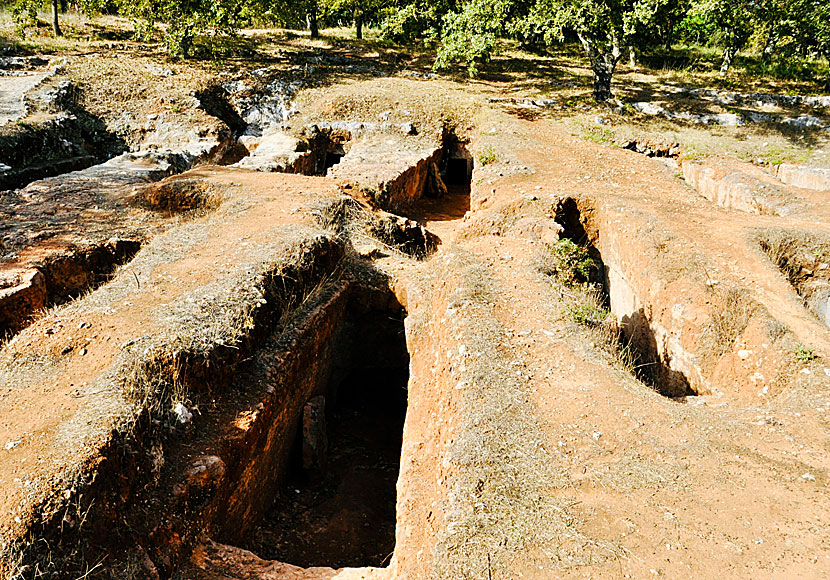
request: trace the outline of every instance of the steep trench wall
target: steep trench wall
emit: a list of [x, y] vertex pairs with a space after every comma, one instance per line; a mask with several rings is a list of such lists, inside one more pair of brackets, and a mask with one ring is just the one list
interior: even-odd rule
[[443, 461], [453, 438], [458, 420], [458, 397], [461, 391], [453, 389], [450, 345], [454, 342], [442, 314], [451, 312], [446, 287], [436, 289], [427, 284], [410, 284], [401, 290], [403, 301], [409, 315], [405, 322], [407, 345], [410, 355], [410, 367], [408, 405], [404, 429], [397, 492], [395, 553], [390, 566], [393, 578], [428, 578], [434, 569], [434, 560], [440, 533], [450, 523], [445, 520], [447, 493], [446, 476], [449, 465]]
[[25, 270], [12, 270], [0, 273], [0, 335], [17, 332], [26, 326], [37, 313], [50, 306], [62, 303], [98, 286], [105, 281], [118, 265], [126, 263], [141, 247], [141, 241], [115, 238], [103, 244], [82, 248], [68, 248], [61, 252], [54, 252]]
[[768, 394], [782, 371], [786, 350], [777, 338], [775, 329], [781, 327], [761, 306], [753, 301], [747, 290], [726, 280], [710, 280], [690, 248], [675, 234], [662, 229], [657, 221], [630, 209], [608, 205], [593, 206], [583, 200], [581, 206], [589, 224], [588, 228], [603, 258], [611, 310], [635, 353], [641, 354], [641, 363], [654, 367], [649, 371], [660, 392], [669, 396], [717, 394], [726, 393], [745, 398], [755, 398], [759, 393]]
[[244, 405], [229, 403], [234, 412], [216, 416], [216, 427], [203, 434], [203, 455], [189, 460], [184, 453], [173, 461], [178, 465], [164, 483], [172, 489], [172, 500], [167, 502], [165, 495], [153, 495], [154, 508], [169, 514], [165, 522], [146, 528], [148, 548], [152, 559], [161, 568], [172, 570], [186, 555], [197, 535], [203, 532], [220, 541], [233, 544], [241, 542], [272, 503], [294, 446], [304, 403], [316, 394], [325, 393], [340, 355], [337, 348], [352, 287], [346, 282], [338, 282], [331, 285], [289, 322], [287, 331], [266, 341], [254, 362], [252, 371], [240, 377], [248, 386]]
[[348, 287], [347, 282], [326, 282], [341, 267], [344, 251], [342, 242], [319, 235], [285, 261], [277, 263], [275, 271], [264, 276], [262, 289], [255, 296], [265, 299], [237, 346], [227, 347], [222, 341], [209, 345], [209, 351], [194, 356], [174, 349], [160, 358], [156, 348], [143, 348], [134, 364], [111, 371], [119, 375], [111, 380], [127, 379], [130, 373], [151, 373], [154, 381], [172, 386], [179, 382], [193, 400], [205, 402], [201, 413], [194, 410], [185, 424], [171, 419], [163, 392], [152, 395], [160, 399], [146, 401], [122, 411], [137, 414], [129, 428], [110, 434], [90, 464], [83, 467], [64, 495], [46, 498], [20, 538], [4, 537], [4, 558], [16, 552], [21, 556], [17, 565], [52, 573], [58, 578], [78, 576], [101, 560], [108, 563], [89, 578], [166, 578], [204, 529], [231, 536], [248, 530], [280, 472], [297, 418], [298, 408], [329, 374], [330, 337], [343, 313]]
[[775, 175], [781, 182], [798, 187], [820, 191], [830, 191], [830, 169], [826, 168], [815, 168], [800, 166], [789, 164], [780, 164], [775, 169]]

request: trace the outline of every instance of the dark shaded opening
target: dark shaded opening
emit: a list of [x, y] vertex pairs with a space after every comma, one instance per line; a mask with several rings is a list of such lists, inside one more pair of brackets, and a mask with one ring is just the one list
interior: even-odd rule
[[[639, 311], [618, 321], [619, 348], [629, 353], [633, 363], [633, 372], [637, 378], [664, 396], [675, 398], [696, 395], [685, 374], [670, 367], [671, 360], [667, 353], [660, 354], [651, 321], [644, 310]], [[598, 289], [604, 308], [610, 310], [611, 303], [610, 298], [611, 293], [609, 269], [603, 261], [601, 253], [594, 242], [599, 239], [600, 231], [591, 231], [588, 219], [580, 209], [580, 204], [573, 198], [564, 198], [556, 205], [555, 220], [563, 229], [560, 238], [566, 238], [587, 250], [589, 256], [597, 267], [590, 272], [589, 282]]]
[[310, 150], [315, 160], [311, 169], [311, 175], [325, 176], [331, 168], [340, 163], [348, 152], [352, 135], [350, 131], [327, 128], [320, 129], [315, 124], [305, 128], [303, 134], [308, 152]]
[[588, 282], [594, 284], [600, 292], [604, 308], [610, 308], [609, 282], [607, 275], [607, 269], [602, 259], [602, 255], [593, 242], [586, 228], [586, 220], [583, 216], [575, 199], [571, 198], [563, 198], [556, 207], [554, 219], [563, 229], [560, 238], [568, 239], [587, 250], [589, 256], [597, 268], [590, 270]]
[[465, 186], [469, 188], [471, 180], [470, 159], [462, 158], [448, 158], [447, 163], [445, 182], [448, 186]]
[[358, 304], [378, 303], [379, 294], [374, 290], [368, 295], [358, 292], [340, 340], [341, 359], [325, 392], [312, 397], [305, 406], [296, 445], [285, 478], [271, 510], [267, 512], [245, 547], [263, 558], [305, 567], [321, 566], [337, 568], [387, 565], [395, 546], [396, 484], [399, 470], [404, 421], [407, 407], [408, 356], [403, 329], [404, 311], [391, 294], [380, 298], [384, 308], [361, 309]]
[[423, 195], [418, 203], [404, 214], [419, 223], [459, 220], [470, 210], [470, 199], [473, 165], [472, 157], [463, 142], [453, 135], [449, 135], [445, 140], [441, 158], [429, 167]]
[[49, 258], [40, 267], [45, 277], [50, 305], [58, 305], [77, 298], [85, 292], [96, 288], [108, 281], [117, 267], [130, 261], [141, 247], [141, 241], [126, 239], [113, 239], [104, 244], [86, 250], [70, 252]]
[[346, 153], [341, 152], [327, 152], [325, 159], [325, 169], [326, 171], [335, 165], [339, 163]]

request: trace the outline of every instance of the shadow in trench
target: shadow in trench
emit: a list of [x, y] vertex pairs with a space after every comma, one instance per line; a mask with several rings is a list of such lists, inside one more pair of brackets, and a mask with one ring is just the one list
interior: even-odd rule
[[470, 210], [470, 200], [472, 176], [474, 163], [471, 155], [464, 142], [460, 141], [457, 137], [450, 135], [447, 139], [439, 166], [440, 179], [446, 187], [446, 194], [441, 196], [433, 197], [424, 196], [412, 211], [407, 212], [407, 216], [421, 223], [426, 222], [435, 222], [452, 221], [460, 219]]
[[629, 316], [624, 316], [620, 321], [620, 329], [622, 333], [622, 341], [631, 351], [634, 361], [634, 374], [640, 380], [653, 388], [663, 396], [674, 398], [693, 396], [697, 394], [692, 388], [685, 374], [670, 367], [671, 359], [665, 352], [662, 356], [659, 352], [656, 337], [643, 308]]
[[[687, 377], [683, 372], [672, 369], [670, 355], [665, 352], [661, 354], [652, 322], [641, 307], [637, 312], [624, 316], [618, 321], [617, 336], [620, 351], [628, 350], [633, 366], [633, 373], [638, 379], [666, 397], [677, 398], [696, 395]], [[569, 197], [561, 200], [556, 209], [555, 221], [564, 228], [560, 237], [568, 239], [587, 250], [589, 256], [597, 267], [591, 271], [589, 281], [598, 291], [604, 308], [610, 311], [612, 287], [608, 273], [610, 268], [603, 262], [602, 254], [593, 242], [599, 239], [600, 231], [589, 232], [586, 228], [588, 221], [583, 213], [583, 208], [590, 212], [590, 208], [580, 207], [581, 202]]]
[[304, 408], [301, 430], [284, 481], [272, 507], [245, 546], [261, 557], [305, 567], [322, 566], [337, 568], [387, 565], [395, 546], [396, 494], [404, 422], [407, 406], [408, 356], [403, 331], [403, 310], [396, 312], [383, 309], [354, 316], [344, 337], [343, 366], [336, 370], [326, 393], [311, 398]]

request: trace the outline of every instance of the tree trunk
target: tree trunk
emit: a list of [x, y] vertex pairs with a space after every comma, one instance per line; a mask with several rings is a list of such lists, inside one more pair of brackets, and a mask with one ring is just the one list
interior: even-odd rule
[[664, 46], [667, 53], [672, 49], [673, 40], [674, 26], [673, 22], [669, 21], [667, 25], [667, 28], [664, 40]]
[[315, 2], [309, 8], [307, 15], [307, 22], [308, 28], [310, 32], [310, 37], [313, 39], [319, 38], [318, 18], [317, 11], [317, 7]]
[[355, 23], [356, 33], [356, 39], [363, 39], [363, 15], [361, 14], [356, 17]]
[[777, 34], [771, 32], [767, 37], [765, 44], [763, 49], [761, 58], [762, 62], [767, 63], [770, 61], [779, 41]]
[[636, 54], [635, 49], [633, 46], [629, 46], [629, 66], [632, 68], [636, 68], [637, 66]]
[[188, 32], [182, 38], [180, 42], [180, 54], [183, 59], [187, 59], [190, 57], [194, 38], [192, 34]]
[[52, 0], [52, 12], [53, 26], [53, 30], [55, 37], [59, 37], [63, 35], [62, 34], [59, 24], [59, 0]]
[[720, 76], [726, 76], [737, 52], [737, 49], [733, 47], [727, 47], [723, 53], [723, 61], [719, 72]]
[[612, 35], [611, 42], [601, 42], [586, 34], [578, 34], [579, 38], [588, 56], [593, 73], [593, 97], [598, 102], [604, 102], [614, 99], [611, 90], [611, 85], [613, 74], [622, 54], [617, 37]]

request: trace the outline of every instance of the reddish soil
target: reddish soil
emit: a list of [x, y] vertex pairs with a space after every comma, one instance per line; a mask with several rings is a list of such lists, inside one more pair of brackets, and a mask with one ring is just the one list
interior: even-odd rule
[[[304, 570], [205, 540], [184, 570], [185, 578], [442, 578], [830, 578], [830, 499], [829, 495], [830, 331], [805, 309], [790, 284], [759, 248], [753, 234], [757, 228], [780, 227], [830, 233], [830, 206], [814, 192], [789, 216], [758, 216], [718, 207], [696, 193], [652, 158], [574, 138], [556, 119], [521, 120], [497, 108], [482, 110], [488, 135], [471, 131], [473, 153], [492, 145], [497, 160], [474, 171], [471, 195], [455, 190], [445, 201], [425, 202], [410, 213], [442, 239], [438, 251], [423, 263], [385, 251], [363, 252], [385, 274], [407, 310], [406, 333], [410, 358], [409, 396], [398, 480], [395, 554], [388, 570], [332, 570], [348, 561], [335, 559], [333, 547], [314, 548], [306, 530], [299, 531], [288, 549], [275, 552], [283, 561], [332, 566]], [[0, 454], [0, 527], [21, 533], [36, 507], [64, 489], [52, 476], [70, 464], [94, 465], [97, 447], [112, 427], [108, 415], [81, 436], [62, 430], [84, 411], [125, 404], [121, 394], [89, 392], [85, 389], [114, 364], [125, 342], [163, 331], [163, 312], [179, 297], [208, 285], [228, 263], [250, 259], [250, 251], [311, 223], [306, 200], [335, 196], [334, 180], [208, 168], [195, 173], [226, 189], [231, 197], [204, 219], [200, 241], [191, 241], [187, 255], [136, 273], [136, 284], [105, 314], [84, 299], [39, 320], [2, 349], [5, 368], [19, 368], [19, 375], [6, 377], [0, 394], [0, 442], [21, 442]], [[713, 288], [737, 287], [761, 306], [723, 353], [693, 352], [710, 392], [677, 400], [659, 395], [598, 347], [592, 334], [572, 321], [552, 282], [538, 270], [538, 256], [546, 247], [538, 232], [496, 224], [519, 203], [540, 203], [563, 195], [590, 199], [595, 211], [584, 219], [599, 228], [597, 248], [623, 263], [660, 323], [678, 319], [673, 338], [687, 351], [717, 302]], [[346, 468], [340, 485], [361, 488], [311, 521], [299, 514], [322, 497], [320, 488], [301, 493], [298, 503], [278, 516], [279, 546], [291, 541], [284, 514], [308, 527], [334, 525], [340, 512], [371, 503], [372, 486], [348, 480]], [[452, 96], [450, 84], [386, 79], [337, 89], [352, 96], [366, 94], [380, 83], [389, 92], [417, 87], [425, 100], [433, 97], [432, 85]], [[786, 346], [767, 339], [769, 320], [789, 328]], [[499, 94], [498, 86], [471, 85], [465, 100]], [[817, 358], [799, 362], [788, 349], [792, 343], [810, 347]], [[347, 556], [368, 559], [363, 565], [375, 565], [378, 550], [366, 549]], [[553, 227], [553, 217], [542, 215], [541, 222]]]

